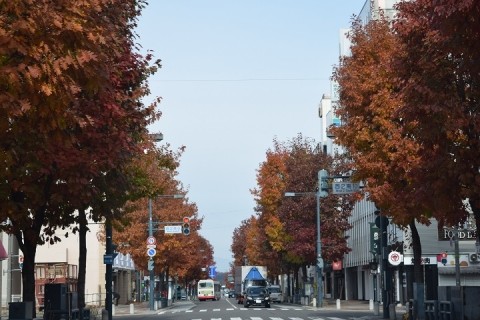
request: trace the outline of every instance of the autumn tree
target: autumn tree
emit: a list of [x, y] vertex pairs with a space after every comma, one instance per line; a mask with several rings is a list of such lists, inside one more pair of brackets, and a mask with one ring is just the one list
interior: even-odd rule
[[[477, 230], [480, 230], [480, 131], [478, 106], [480, 95], [480, 67], [478, 63], [480, 48], [480, 27], [478, 21], [480, 14], [480, 7], [476, 1], [442, 1], [420, 0], [398, 4], [399, 14], [394, 28], [405, 48], [405, 54], [397, 57], [398, 80], [401, 86], [400, 94], [405, 102], [397, 114], [410, 124], [405, 131], [415, 138], [421, 147], [418, 151], [419, 159], [417, 169], [412, 171], [411, 175], [417, 178], [417, 194], [429, 194], [424, 203], [438, 220], [452, 226], [464, 222], [468, 215], [464, 202], [467, 198], [475, 217]], [[476, 234], [479, 242], [480, 233]]]
[[416, 192], [417, 188], [414, 177], [409, 173], [417, 169], [419, 144], [413, 136], [405, 133], [404, 128], [410, 124], [398, 116], [398, 111], [404, 102], [399, 94], [400, 86], [396, 80], [398, 67], [394, 63], [395, 57], [403, 54], [404, 48], [395, 33], [391, 30], [389, 21], [383, 19], [373, 20], [364, 26], [358, 21], [353, 22], [351, 36], [351, 55], [342, 58], [339, 66], [335, 69], [333, 77], [339, 84], [339, 104], [335, 111], [342, 120], [342, 126], [332, 129], [337, 143], [344, 146], [354, 165], [354, 179], [365, 182], [365, 191], [369, 199], [375, 203], [383, 215], [389, 215], [398, 226], [409, 226], [412, 233], [414, 254], [415, 282], [423, 283], [420, 261], [421, 257], [421, 244], [415, 221], [426, 224], [433, 215], [421, 205], [421, 199]]
[[465, 220], [468, 214], [463, 201], [468, 198], [479, 223], [475, 202], [478, 189], [478, 157], [477, 153], [478, 131], [475, 114], [478, 92], [474, 84], [478, 81], [478, 65], [474, 62], [478, 51], [478, 24], [475, 23], [479, 8], [470, 1], [453, 2], [445, 1], [413, 1], [399, 3], [398, 19], [393, 22], [394, 30], [390, 29], [387, 20], [372, 21], [364, 29], [358, 24], [354, 26], [352, 56], [343, 58], [333, 77], [340, 83], [340, 103], [336, 113], [342, 117], [343, 126], [334, 130], [339, 143], [346, 146], [356, 165], [356, 177], [367, 182], [367, 190], [371, 197], [398, 225], [409, 226], [413, 233], [415, 272], [416, 282], [424, 282], [420, 264], [421, 250], [420, 239], [415, 227], [415, 220], [428, 225], [430, 217], [454, 226]]
[[[333, 174], [337, 172], [346, 172], [348, 167], [339, 166], [344, 162], [339, 159], [338, 168], [334, 168], [333, 158], [323, 153], [312, 140], [299, 135], [290, 141], [282, 142], [274, 141], [274, 148], [267, 151], [267, 160], [261, 164], [257, 177], [257, 188], [252, 191], [255, 197], [257, 204], [256, 210], [258, 217], [254, 225], [258, 233], [255, 238], [260, 240], [253, 249], [259, 252], [278, 274], [291, 271], [296, 272], [300, 268], [316, 264], [316, 218], [317, 208], [315, 195], [318, 185], [318, 171], [323, 168], [327, 169]], [[348, 250], [344, 233], [350, 227], [347, 220], [351, 210], [353, 202], [350, 196], [341, 198], [334, 196], [328, 199], [322, 199], [321, 229], [323, 246], [322, 254], [329, 262], [341, 259]], [[303, 196], [288, 198], [284, 197], [286, 191], [303, 194]], [[249, 247], [246, 248], [247, 256], [250, 260]], [[272, 256], [279, 260], [272, 264]]]
[[[145, 241], [148, 237], [149, 201], [152, 201], [152, 216], [154, 224], [154, 235], [157, 240], [157, 253], [154, 258], [156, 272], [168, 276], [175, 276], [183, 282], [187, 282], [202, 276], [201, 268], [208, 264], [213, 264], [213, 249], [207, 240], [202, 237], [199, 233], [203, 219], [198, 217], [196, 204], [188, 203], [188, 199], [174, 199], [169, 196], [179, 194], [187, 194], [180, 182], [176, 179], [180, 153], [172, 153], [166, 148], [157, 151], [151, 150], [144, 155], [142, 160], [137, 163], [137, 168], [144, 173], [143, 179], [147, 181], [139, 184], [148, 188], [149, 199], [144, 197], [137, 200], [129, 202], [125, 208], [125, 214], [115, 223], [114, 241], [123, 244], [122, 251], [131, 255], [138, 268], [147, 270], [147, 259], [145, 251]], [[166, 224], [181, 224], [183, 217], [190, 217], [191, 233], [187, 236], [180, 234], [164, 234], [163, 229]]]
[[251, 191], [255, 198], [257, 205], [255, 209], [259, 217], [259, 224], [263, 231], [263, 243], [260, 247], [263, 253], [265, 264], [267, 265], [270, 275], [274, 278], [278, 275], [286, 272], [284, 262], [285, 246], [289, 238], [281, 221], [277, 213], [278, 208], [284, 196], [285, 184], [287, 179], [286, 174], [286, 159], [289, 155], [286, 151], [281, 149], [278, 142], [274, 140], [275, 149], [266, 151], [266, 159], [260, 166], [257, 173], [257, 187]]
[[[317, 205], [315, 196], [318, 186], [318, 170], [325, 169], [332, 175], [339, 175], [346, 172], [341, 159], [336, 163], [332, 157], [322, 152], [312, 140], [300, 135], [285, 144], [290, 156], [286, 159], [287, 174], [288, 178], [286, 182], [285, 191], [305, 194], [305, 196], [291, 197], [284, 197], [278, 212], [280, 219], [285, 227], [290, 240], [286, 247], [287, 251], [287, 259], [291, 262], [300, 266], [305, 265], [316, 265], [317, 258], [316, 241], [311, 241], [317, 238], [316, 223]], [[343, 255], [350, 251], [347, 245], [344, 232], [350, 228], [348, 221], [353, 205], [354, 195], [349, 195], [344, 197], [340, 197], [330, 194], [327, 198], [323, 198], [320, 202], [320, 208], [322, 255], [325, 260], [330, 263], [343, 258]]]
[[[0, 8], [0, 84], [2, 88], [0, 95], [2, 106], [0, 117], [1, 160], [4, 168], [0, 185], [1, 218], [11, 222], [2, 229], [15, 236], [24, 255], [23, 284], [23, 301], [35, 301], [34, 278], [34, 259], [37, 245], [48, 241], [52, 243], [60, 239], [54, 234], [57, 228], [65, 228], [77, 222], [75, 210], [82, 212], [89, 204], [98, 203], [108, 194], [108, 201], [96, 206], [94, 213], [98, 218], [113, 214], [121, 201], [114, 201], [115, 196], [124, 199], [127, 182], [123, 173], [126, 165], [134, 155], [140, 153], [139, 142], [145, 139], [148, 124], [157, 118], [154, 107], [145, 108], [139, 99], [149, 92], [144, 81], [155, 68], [149, 68], [149, 57], [144, 58], [132, 52], [131, 22], [139, 13], [142, 1], [99, 1], [92, 2], [65, 1], [62, 6], [46, 1], [4, 2]], [[117, 192], [111, 185], [123, 181]]]
[[[233, 267], [237, 266], [241, 266], [245, 264], [246, 254], [246, 249], [247, 237], [248, 229], [255, 219], [252, 215], [251, 217], [242, 221], [240, 226], [235, 228], [232, 236], [232, 240], [231, 249], [233, 256]], [[231, 274], [235, 274], [233, 269]]]

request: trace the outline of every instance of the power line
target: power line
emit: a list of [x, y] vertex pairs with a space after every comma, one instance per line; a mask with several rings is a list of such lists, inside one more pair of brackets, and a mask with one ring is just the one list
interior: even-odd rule
[[156, 81], [165, 82], [241, 82], [264, 81], [327, 81], [330, 79], [322, 78], [247, 78], [243, 79], [161, 79]]

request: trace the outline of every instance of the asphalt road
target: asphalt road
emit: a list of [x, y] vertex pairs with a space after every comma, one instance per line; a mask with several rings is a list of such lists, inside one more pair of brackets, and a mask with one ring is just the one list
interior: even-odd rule
[[124, 320], [153, 319], [178, 320], [285, 320], [341, 320], [364, 319], [382, 319], [378, 316], [374, 316], [372, 311], [368, 309], [368, 304], [360, 304], [352, 306], [345, 306], [340, 311], [334, 307], [330, 307], [318, 309], [313, 307], [288, 304], [272, 304], [270, 308], [258, 307], [245, 308], [241, 305], [237, 304], [234, 298], [227, 299], [223, 298], [218, 301], [178, 301], [170, 307], [152, 311], [148, 310], [144, 311], [138, 310], [137, 314], [117, 314], [113, 317]]

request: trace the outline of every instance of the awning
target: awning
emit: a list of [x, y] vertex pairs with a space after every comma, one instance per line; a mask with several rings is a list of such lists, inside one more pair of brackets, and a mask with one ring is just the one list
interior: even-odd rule
[[[460, 274], [480, 274], [480, 266], [469, 266], [465, 267], [461, 267], [459, 268]], [[438, 269], [438, 273], [444, 275], [452, 275], [456, 274], [456, 272], [455, 267], [439, 267]]]
[[2, 242], [0, 240], [0, 260], [4, 260], [8, 258], [8, 255], [4, 247]]

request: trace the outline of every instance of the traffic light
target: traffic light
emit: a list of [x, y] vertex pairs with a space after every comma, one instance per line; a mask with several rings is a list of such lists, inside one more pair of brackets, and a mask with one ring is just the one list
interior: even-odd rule
[[184, 235], [189, 235], [190, 233], [190, 219], [189, 217], [185, 217], [183, 218], [182, 231]]
[[328, 196], [328, 173], [326, 170], [322, 169], [323, 170], [319, 170], [318, 174], [319, 192], [319, 196], [323, 198]]

